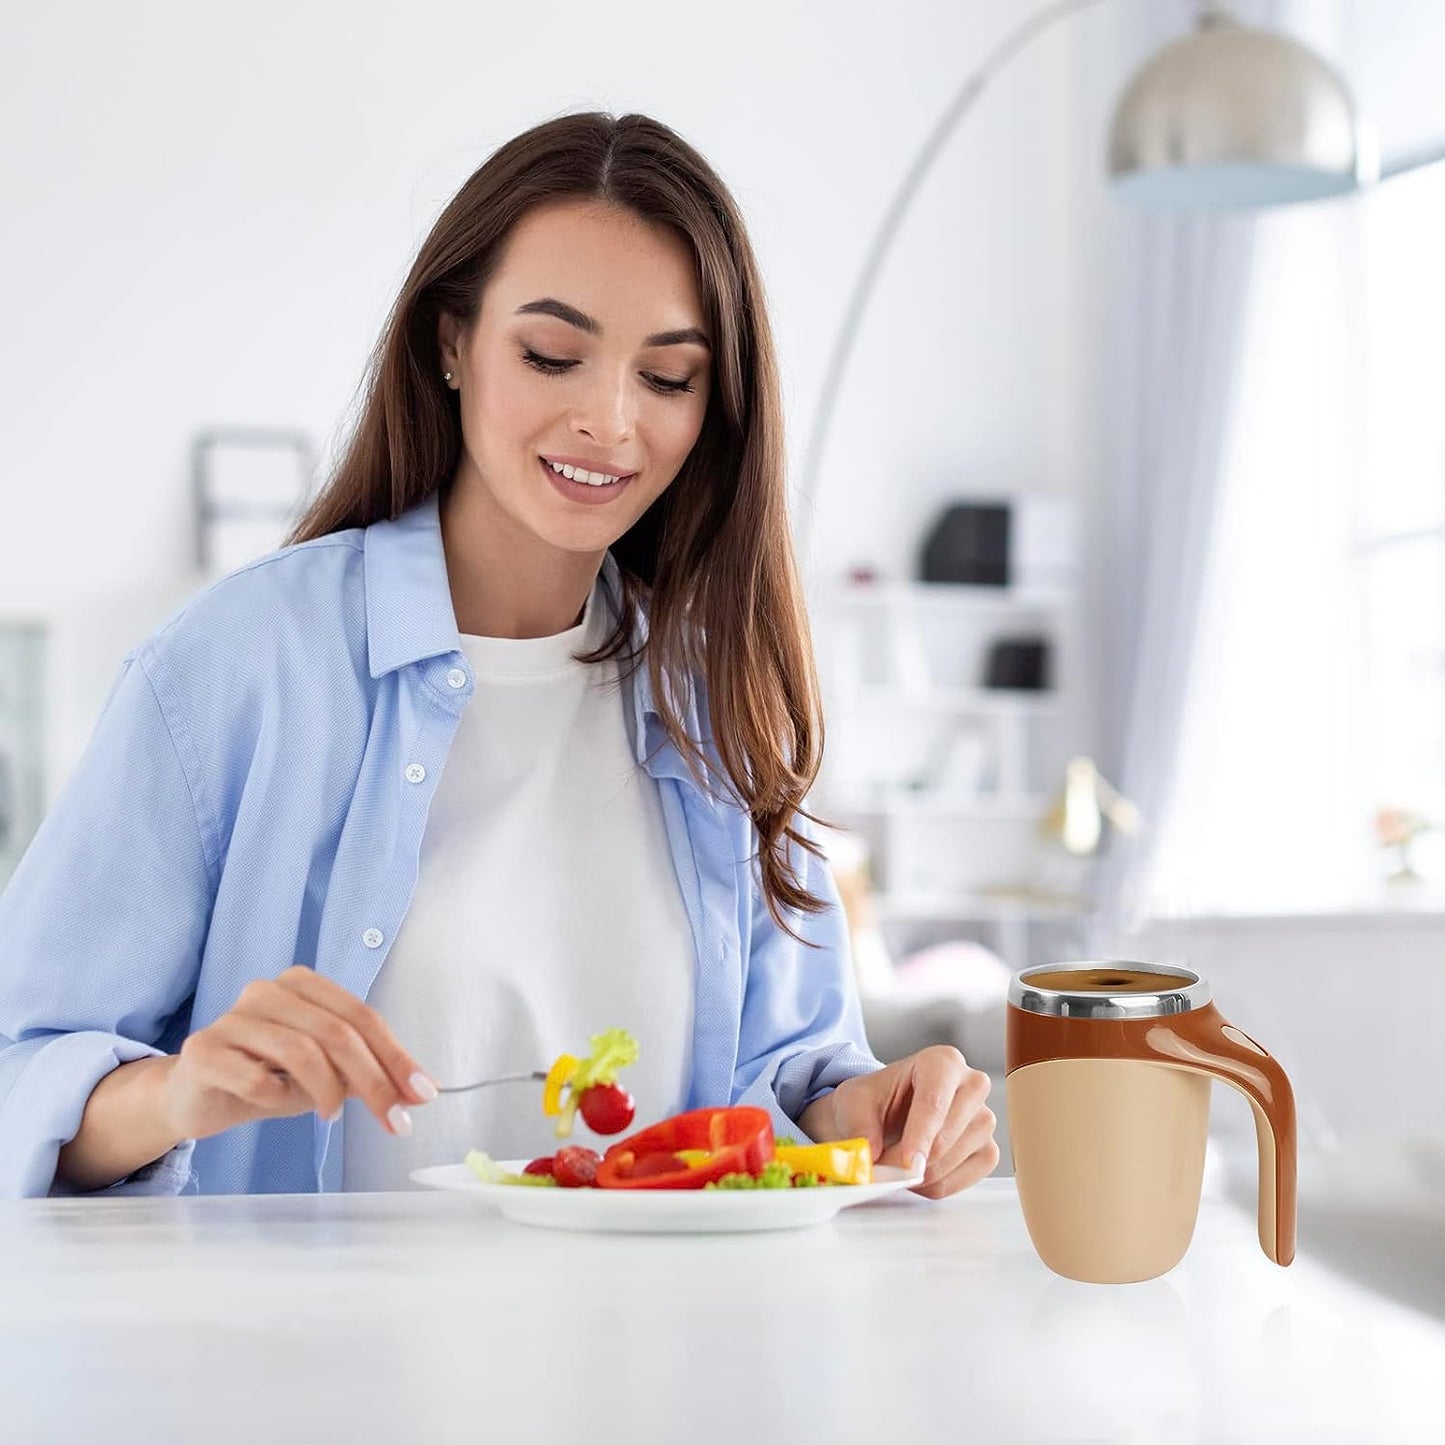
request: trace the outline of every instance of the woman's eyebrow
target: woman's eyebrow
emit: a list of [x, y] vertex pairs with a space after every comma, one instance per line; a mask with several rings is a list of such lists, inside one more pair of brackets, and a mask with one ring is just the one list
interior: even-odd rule
[[[573, 306], [556, 298], [546, 297], [523, 304], [515, 314], [543, 314], [550, 315], [592, 335], [600, 336], [603, 328], [595, 319]], [[650, 347], [657, 347], [681, 344], [696, 344], [710, 351], [711, 345], [705, 333], [694, 326], [656, 333], [647, 337], [644, 344]]]

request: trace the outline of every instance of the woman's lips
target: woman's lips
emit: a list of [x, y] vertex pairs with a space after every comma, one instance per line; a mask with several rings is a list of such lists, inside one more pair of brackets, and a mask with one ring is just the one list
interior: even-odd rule
[[568, 499], [591, 505], [602, 505], [620, 496], [636, 474], [621, 478], [617, 482], [599, 486], [592, 486], [574, 481], [555, 471], [546, 461], [539, 457], [538, 463], [555, 489]]

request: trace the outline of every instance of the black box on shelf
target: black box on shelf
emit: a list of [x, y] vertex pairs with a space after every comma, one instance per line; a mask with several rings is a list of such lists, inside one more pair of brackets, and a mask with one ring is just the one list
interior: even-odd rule
[[1010, 555], [1011, 507], [1006, 503], [956, 503], [947, 507], [926, 537], [921, 555], [920, 578], [927, 582], [1003, 586], [1010, 583]]
[[990, 689], [1023, 690], [1048, 690], [1052, 685], [1050, 674], [1050, 647], [1047, 639], [1040, 637], [997, 638], [989, 647], [985, 668], [984, 687]]

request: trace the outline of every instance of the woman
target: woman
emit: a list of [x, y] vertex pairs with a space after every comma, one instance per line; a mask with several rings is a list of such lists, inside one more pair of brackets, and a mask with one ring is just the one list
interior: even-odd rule
[[581, 114], [543, 124], [505, 145], [467, 181], [425, 239], [380, 342], [355, 434], [338, 470], [283, 548], [207, 588], [126, 658], [84, 757], [0, 900], [0, 1193], [292, 1191], [407, 1187], [409, 1170], [482, 1147], [499, 1156], [543, 1152], [546, 1129], [529, 1089], [501, 1087], [437, 1100], [436, 1087], [539, 1066], [608, 1026], [626, 1027], [644, 1046], [629, 1079], [641, 1122], [699, 1104], [760, 1103], [783, 1130], [823, 1139], [867, 1135], [885, 1162], [925, 1164], [924, 1194], [953, 1193], [988, 1173], [998, 1158], [985, 1076], [944, 1048], [884, 1068], [866, 1051], [840, 907], [801, 804], [819, 767], [821, 728], [810, 647], [786, 525], [779, 391], [761, 284], [735, 203], [702, 157], [649, 118]]

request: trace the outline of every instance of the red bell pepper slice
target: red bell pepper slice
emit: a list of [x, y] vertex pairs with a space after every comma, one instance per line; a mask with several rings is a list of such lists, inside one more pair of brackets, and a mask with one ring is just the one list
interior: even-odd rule
[[[600, 1188], [667, 1189], [699, 1189], [729, 1173], [757, 1174], [774, 1155], [774, 1139], [770, 1116], [765, 1109], [752, 1106], [695, 1109], [669, 1118], [611, 1145], [598, 1169], [596, 1183]], [[707, 1150], [710, 1158], [692, 1167], [676, 1156], [682, 1151]]]

